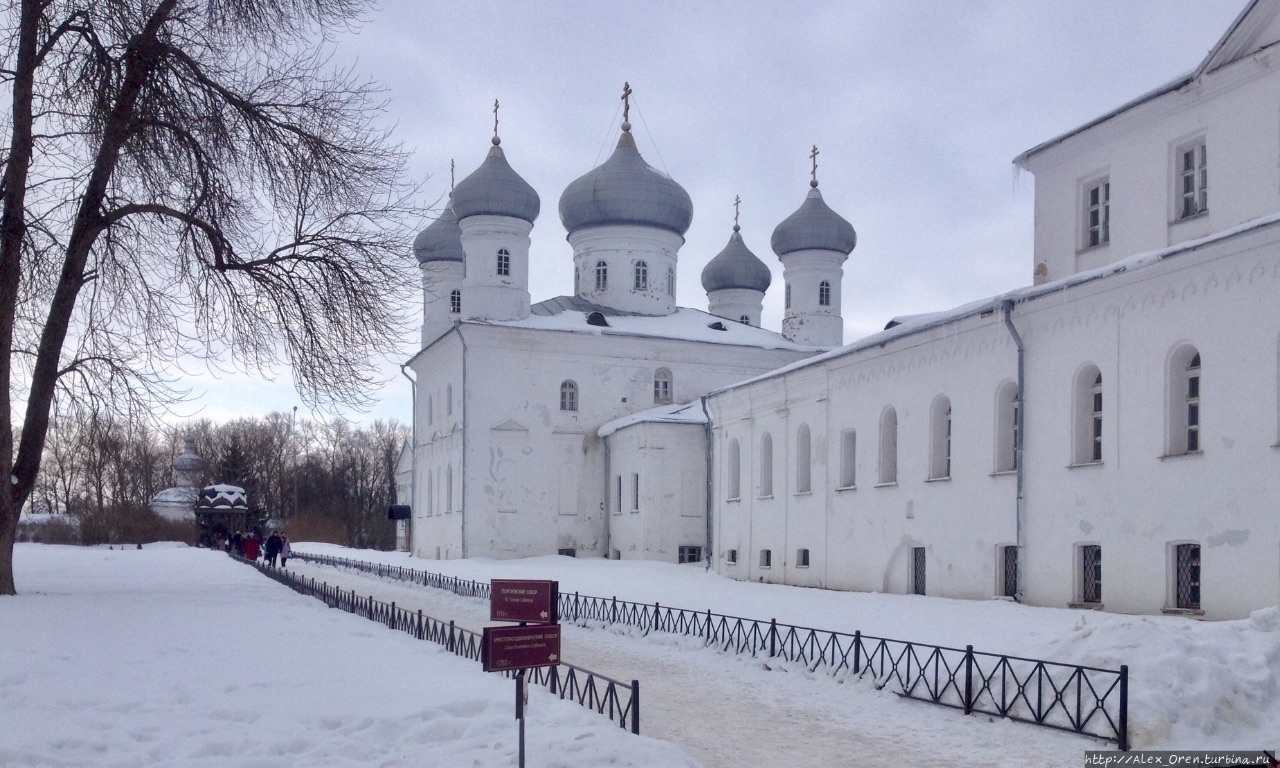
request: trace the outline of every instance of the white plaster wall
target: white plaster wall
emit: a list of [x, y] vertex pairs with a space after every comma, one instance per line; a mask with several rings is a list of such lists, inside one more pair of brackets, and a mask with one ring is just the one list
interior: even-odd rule
[[[432, 559], [456, 559], [464, 556], [462, 535], [463, 521], [462, 509], [464, 404], [462, 400], [463, 349], [457, 333], [449, 333], [439, 338], [409, 362], [417, 381], [415, 447], [413, 458], [414, 471], [410, 552], [415, 556]], [[451, 466], [453, 470], [454, 498], [451, 505], [447, 497], [447, 474]], [[452, 407], [448, 402], [452, 393]]]
[[[465, 319], [498, 320], [517, 320], [530, 316], [530, 296], [528, 290], [529, 249], [531, 242], [529, 235], [533, 225], [521, 219], [501, 216], [477, 215], [460, 219], [461, 241], [466, 257], [465, 273], [462, 293], [462, 314]], [[497, 252], [504, 248], [510, 252], [510, 267], [508, 275], [497, 275]]]
[[[573, 249], [577, 296], [616, 309], [654, 316], [668, 315], [675, 311], [677, 304], [675, 292], [668, 292], [667, 277], [668, 269], [675, 270], [678, 284], [677, 254], [684, 241], [680, 235], [655, 228], [630, 225], [611, 225], [580, 230], [569, 234], [568, 240]], [[648, 290], [635, 290], [635, 265], [643, 260], [648, 266]], [[606, 291], [595, 291], [595, 265], [603, 259], [608, 267]]]
[[750, 325], [760, 328], [764, 292], [739, 288], [731, 288], [708, 292], [708, 313], [736, 322], [741, 322], [741, 317], [746, 316]]
[[[678, 563], [680, 546], [689, 545], [701, 547], [705, 558], [707, 550], [706, 511], [706, 445], [704, 427], [700, 424], [667, 424], [641, 423], [624, 428], [608, 437], [610, 452], [609, 549], [618, 552], [621, 559], [644, 559]], [[632, 508], [633, 474], [639, 474], [640, 500], [637, 510]], [[623, 494], [621, 506], [617, 502], [617, 480], [620, 476]]]
[[[1165, 94], [1069, 138], [1029, 158], [1025, 167], [1035, 174], [1035, 239], [1033, 268], [1042, 262], [1047, 270], [1035, 280], [1043, 282], [1116, 261], [1131, 254], [1157, 249], [1224, 230], [1251, 219], [1280, 211], [1280, 74], [1267, 51], [1214, 71], [1179, 91]], [[1175, 149], [1196, 135], [1205, 137], [1208, 159], [1208, 213], [1179, 222]], [[1084, 183], [1108, 175], [1111, 183], [1110, 244], [1084, 250]]]
[[449, 330], [453, 324], [462, 315], [451, 311], [451, 292], [456, 289], [461, 291], [465, 267], [463, 263], [454, 261], [435, 261], [421, 264], [424, 302], [423, 321], [421, 336], [421, 342], [424, 347]]
[[[845, 254], [833, 251], [811, 249], [789, 253], [781, 258], [784, 264], [784, 285], [791, 287], [790, 307], [785, 310], [781, 335], [795, 343], [832, 347], [840, 346], [843, 342], [843, 322], [841, 317], [842, 265], [847, 258]], [[822, 281], [830, 282], [830, 304], [826, 306], [819, 305], [819, 288]]]

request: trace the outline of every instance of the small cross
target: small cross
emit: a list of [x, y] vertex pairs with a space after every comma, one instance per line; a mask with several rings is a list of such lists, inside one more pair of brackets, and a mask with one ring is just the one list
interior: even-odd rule
[[629, 100], [632, 90], [628, 82], [624, 82], [624, 87], [622, 97], [621, 97], [624, 102], [623, 122], [629, 122]]
[[739, 207], [741, 200], [740, 196], [735, 195], [734, 208], [735, 206], [735, 216], [734, 223], [735, 231], [739, 226]]
[[499, 101], [495, 99], [493, 110], [494, 116], [494, 133], [495, 139], [498, 135], [498, 119]]
[[818, 166], [817, 159], [819, 152], [818, 148], [814, 145], [810, 154], [812, 165], [811, 177], [812, 181], [816, 183], [816, 171]]

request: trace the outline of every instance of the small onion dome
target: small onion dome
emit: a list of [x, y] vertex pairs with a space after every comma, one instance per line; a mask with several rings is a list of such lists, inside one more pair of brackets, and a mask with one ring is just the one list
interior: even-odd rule
[[856, 246], [856, 234], [852, 225], [826, 205], [815, 184], [811, 189], [801, 206], [775, 228], [771, 240], [772, 249], [779, 256], [802, 250], [816, 249], [841, 252], [847, 256]]
[[175, 458], [172, 465], [173, 469], [178, 472], [200, 472], [204, 470], [206, 465], [204, 460], [195, 453], [194, 446], [194, 439], [190, 437], [184, 438], [184, 452]]
[[453, 211], [458, 220], [477, 215], [490, 215], [517, 218], [533, 223], [538, 215], [540, 208], [540, 200], [534, 189], [509, 166], [499, 144], [499, 138], [493, 137], [494, 145], [479, 168], [461, 181], [457, 183], [453, 191]]
[[659, 228], [683, 236], [690, 226], [693, 210], [692, 202], [687, 192], [670, 177], [647, 164], [637, 150], [628, 125], [624, 123], [622, 135], [613, 154], [601, 165], [572, 182], [560, 197], [559, 210], [562, 223], [570, 233], [586, 228], [605, 225], [635, 225]]
[[461, 262], [465, 261], [465, 254], [461, 242], [461, 229], [453, 210], [451, 197], [450, 203], [436, 220], [417, 235], [413, 243], [413, 250], [418, 262], [424, 264], [429, 262], [446, 261]]
[[746, 247], [738, 228], [736, 224], [726, 247], [705, 266], [701, 275], [702, 286], [708, 292], [724, 289], [746, 289], [765, 292], [771, 284], [772, 277], [769, 269], [755, 254]]

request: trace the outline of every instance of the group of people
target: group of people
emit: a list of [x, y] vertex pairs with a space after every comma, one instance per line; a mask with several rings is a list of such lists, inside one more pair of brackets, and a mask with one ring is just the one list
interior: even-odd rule
[[270, 567], [284, 566], [291, 554], [290, 543], [286, 532], [273, 530], [264, 542], [255, 530], [246, 535], [238, 531], [226, 542], [226, 551], [255, 562], [261, 555]]

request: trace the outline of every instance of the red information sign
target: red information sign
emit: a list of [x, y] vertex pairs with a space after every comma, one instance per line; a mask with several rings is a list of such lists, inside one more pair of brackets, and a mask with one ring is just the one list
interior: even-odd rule
[[483, 631], [481, 657], [483, 670], [489, 672], [524, 669], [559, 665], [561, 650], [561, 628], [558, 624], [537, 626], [484, 627]]
[[493, 579], [491, 583], [491, 620], [500, 621], [552, 624], [558, 623], [558, 581], [526, 580], [513, 580]]

